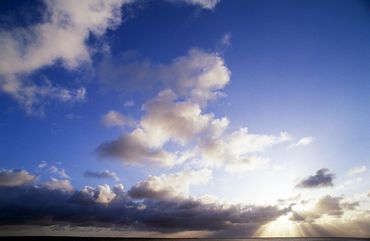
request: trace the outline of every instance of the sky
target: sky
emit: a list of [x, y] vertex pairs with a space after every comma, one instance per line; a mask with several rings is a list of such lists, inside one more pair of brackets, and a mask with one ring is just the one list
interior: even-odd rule
[[81, 0], [39, 1], [0, 1], [0, 235], [58, 235], [148, 237], [253, 237], [296, 236], [347, 236], [370, 237], [370, 178], [368, 169], [370, 165], [370, 7], [369, 1], [343, 0], [298, 1], [292, 0], [160, 0]]

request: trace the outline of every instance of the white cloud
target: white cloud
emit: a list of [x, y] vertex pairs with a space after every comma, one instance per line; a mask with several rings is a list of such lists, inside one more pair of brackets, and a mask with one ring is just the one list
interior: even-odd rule
[[[99, 147], [99, 152], [101, 156], [115, 157], [128, 164], [135, 164], [147, 162], [171, 166], [179, 163], [185, 161], [181, 153], [169, 153], [162, 148], [170, 142], [183, 146], [193, 142], [196, 137], [208, 132], [210, 128], [218, 128], [213, 113], [203, 113], [204, 104], [211, 99], [217, 97], [220, 91], [230, 81], [230, 72], [224, 64], [223, 59], [215, 53], [208, 53], [202, 50], [196, 49], [191, 49], [186, 55], [175, 59], [168, 65], [162, 65], [159, 69], [155, 71], [167, 85], [173, 87], [161, 91], [158, 95], [144, 104], [142, 108], [145, 113], [142, 118], [138, 121], [138, 126], [131, 133], [122, 136], [118, 139], [114, 141], [105, 143]], [[227, 117], [218, 125], [228, 125]], [[120, 119], [115, 114], [113, 119]]]
[[187, 55], [179, 57], [173, 60], [169, 65], [163, 66], [158, 70], [159, 78], [164, 80], [177, 94], [186, 96], [193, 102], [204, 104], [220, 95], [219, 89], [220, 91], [229, 83], [231, 74], [230, 70], [225, 65], [223, 58], [217, 53], [212, 53], [201, 50], [202, 49], [193, 48], [188, 51]]
[[[225, 133], [230, 121], [227, 117], [218, 118], [211, 112], [204, 111], [207, 103], [220, 95], [223, 88], [229, 83], [231, 73], [225, 65], [223, 58], [216, 53], [212, 53], [197, 49], [190, 49], [186, 55], [176, 58], [168, 64], [149, 71], [152, 67], [145, 66], [145, 72], [150, 72], [166, 83], [167, 88], [159, 92], [156, 96], [145, 103], [142, 107], [144, 113], [131, 133], [123, 135], [117, 139], [110, 142], [106, 142], [99, 146], [98, 151], [101, 157], [107, 157], [119, 159], [125, 164], [137, 165], [147, 163], [168, 166], [173, 166], [191, 160], [199, 164], [204, 163], [208, 166], [225, 167], [227, 171], [242, 171], [251, 170], [267, 164], [268, 158], [254, 155], [255, 153], [262, 152], [268, 147], [292, 140], [288, 133], [282, 132], [278, 135], [250, 134], [245, 127], [231, 133]], [[113, 123], [121, 123], [125, 122], [116, 114], [112, 115]], [[169, 144], [174, 146], [174, 152], [168, 152], [166, 149]]]
[[277, 136], [272, 135], [250, 134], [246, 128], [242, 128], [229, 134], [227, 134], [211, 138], [205, 138], [200, 141], [198, 149], [203, 161], [209, 165], [221, 166], [225, 166], [227, 171], [236, 172], [241, 172], [258, 168], [268, 163], [268, 159], [254, 155], [259, 152], [263, 152], [268, 147], [288, 141], [291, 139], [288, 133], [284, 132]]
[[147, 113], [139, 123], [145, 134], [145, 140], [148, 145], [153, 148], [160, 147], [170, 140], [178, 143], [185, 144], [191, 140], [196, 135], [206, 128], [213, 117], [213, 114], [202, 114], [201, 108], [198, 104], [187, 101], [176, 101], [177, 96], [169, 89], [160, 92], [156, 97], [145, 104], [143, 108]]
[[193, 170], [187, 169], [176, 173], [168, 174], [163, 174], [159, 176], [150, 176], [145, 180], [138, 183], [134, 186], [128, 191], [130, 195], [135, 198], [146, 198], [163, 199], [177, 197], [183, 197], [188, 195], [190, 185], [194, 185], [205, 184], [211, 179], [212, 173], [209, 169]]
[[125, 116], [119, 112], [114, 110], [109, 110], [102, 118], [102, 122], [105, 126], [110, 127], [119, 126], [117, 127], [129, 126], [133, 126], [135, 125], [135, 121], [130, 118]]
[[367, 168], [365, 167], [367, 166], [364, 165], [360, 166], [356, 166], [351, 168], [347, 171], [347, 175], [350, 176], [352, 176], [360, 174], [365, 172]]
[[53, 190], [60, 190], [69, 191], [67, 192], [73, 191], [73, 188], [69, 180], [63, 179], [50, 178], [52, 179], [42, 184], [48, 189]]
[[[96, 187], [85, 186], [84, 188], [80, 190], [79, 195], [82, 197], [79, 197], [85, 200], [89, 200], [93, 202], [104, 204], [109, 204], [117, 195], [110, 187], [110, 186], [106, 184], [104, 185], [99, 185]], [[114, 190], [119, 191], [121, 191], [122, 185], [115, 187]]]
[[37, 177], [24, 170], [10, 170], [0, 169], [0, 186], [7, 187], [21, 186], [22, 185], [31, 184], [36, 178]]
[[50, 83], [40, 86], [27, 79], [27, 75], [43, 67], [53, 65], [60, 60], [67, 69], [74, 69], [84, 63], [89, 63], [91, 51], [85, 41], [92, 35], [99, 37], [103, 35], [107, 29], [113, 28], [120, 24], [121, 20], [121, 6], [131, 1], [117, 0], [104, 1], [102, 0], [81, 1], [63, 0], [45, 1], [46, 9], [41, 22], [25, 28], [18, 28], [0, 31], [0, 44], [2, 48], [0, 55], [0, 90], [10, 95], [24, 107], [28, 113], [34, 112], [35, 105], [40, 105], [42, 99], [49, 98], [61, 101], [80, 101], [84, 99], [86, 95], [86, 89], [82, 87], [78, 89], [68, 89], [56, 86]]

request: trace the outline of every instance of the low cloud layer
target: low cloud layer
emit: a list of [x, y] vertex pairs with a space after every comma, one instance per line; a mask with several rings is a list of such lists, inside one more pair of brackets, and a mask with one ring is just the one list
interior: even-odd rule
[[315, 175], [312, 175], [304, 179], [299, 183], [296, 186], [296, 187], [301, 188], [313, 188], [328, 187], [333, 186], [333, 179], [335, 178], [335, 174], [329, 172], [329, 169], [325, 168], [318, 170]]
[[[217, 235], [227, 234], [232, 236], [251, 235], [261, 226], [285, 213], [287, 209], [280, 209], [276, 206], [233, 205], [220, 203], [190, 196], [178, 195], [186, 193], [190, 184], [200, 184], [208, 181], [210, 173], [206, 170], [192, 171], [186, 170], [182, 172], [156, 177], [152, 176], [132, 187], [127, 194], [122, 184], [118, 184], [112, 187], [108, 185], [100, 185], [96, 187], [86, 186], [79, 190], [73, 189], [68, 181], [61, 181], [53, 180], [44, 184], [26, 185], [16, 184], [0, 187], [0, 225], [38, 225], [43, 226], [68, 224], [74, 226], [86, 226], [119, 228], [127, 228], [139, 231], [155, 231], [163, 233], [171, 233], [185, 231], [209, 231]], [[139, 189], [147, 194], [140, 196], [140, 201], [130, 198], [137, 194]], [[157, 194], [164, 191], [167, 193], [163, 196], [151, 195], [156, 192]]]
[[[175, 173], [149, 177], [133, 186], [126, 192], [122, 184], [110, 185], [86, 186], [80, 189], [73, 188], [69, 180], [61, 180], [55, 179], [42, 183], [30, 179], [31, 174], [24, 170], [16, 171], [2, 170], [2, 183], [9, 183], [13, 184], [0, 186], [0, 227], [3, 232], [12, 227], [21, 227], [28, 226], [34, 229], [51, 226], [63, 228], [68, 223], [67, 228], [87, 227], [104, 228], [107, 235], [116, 230], [135, 232], [137, 236], [145, 236], [147, 232], [155, 232], [163, 236], [192, 232], [200, 232], [207, 237], [248, 237], [258, 235], [270, 225], [280, 218], [286, 217], [298, 227], [305, 230], [305, 235], [334, 235], [339, 233], [331, 228], [330, 223], [344, 227], [340, 234], [365, 236], [370, 234], [367, 228], [370, 223], [370, 215], [359, 209], [359, 202], [351, 202], [343, 198], [327, 195], [314, 200], [297, 200], [302, 197], [295, 198], [293, 203], [266, 206], [260, 205], [254, 205], [232, 204], [212, 198], [202, 197], [195, 197], [188, 195], [190, 185], [205, 184], [210, 178], [210, 171], [206, 169], [199, 170], [185, 170]], [[27, 182], [12, 182], [14, 175], [26, 176]], [[350, 232], [351, 228], [356, 234]]]

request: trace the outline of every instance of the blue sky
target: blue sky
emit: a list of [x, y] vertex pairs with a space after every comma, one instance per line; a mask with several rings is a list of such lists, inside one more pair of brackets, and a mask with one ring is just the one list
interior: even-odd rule
[[[1, 2], [0, 7], [0, 115], [0, 185], [2, 193], [12, 191], [19, 195], [29, 189], [45, 193], [46, 198], [53, 191], [71, 200], [94, 193], [93, 205], [108, 206], [114, 211], [114, 203], [133, 202], [139, 211], [130, 217], [145, 228], [128, 224], [119, 235], [145, 236], [154, 234], [158, 236], [242, 236], [321, 235], [370, 236], [365, 225], [370, 223], [369, 177], [370, 85], [370, 5], [365, 1], [254, 1], [181, 0], [173, 1], [39, 1]], [[154, 225], [144, 218], [151, 215], [159, 220], [167, 215], [176, 221], [177, 213], [159, 214], [154, 212], [157, 206], [167, 202], [182, 203], [190, 200], [204, 206], [212, 204], [217, 211], [221, 204], [242, 206], [251, 205], [256, 210], [271, 207], [276, 209], [267, 220], [260, 222], [247, 219], [244, 223], [223, 219], [244, 228], [235, 232], [235, 226], [193, 227], [186, 225], [172, 228], [159, 221]], [[60, 234], [47, 229], [52, 225], [63, 227], [58, 213], [53, 213], [54, 221], [37, 226], [37, 217], [30, 215], [28, 223], [49, 234]], [[72, 227], [82, 225], [74, 219], [65, 220], [71, 229], [63, 234], [75, 234]], [[27, 234], [32, 233], [23, 222], [6, 223], [23, 228]], [[345, 227], [341, 232], [332, 229], [324, 223]], [[287, 223], [296, 228], [275, 230], [271, 226], [290, 227]], [[115, 235], [114, 230], [104, 227], [104, 234]], [[12, 231], [3, 225], [1, 233], [8, 234]], [[118, 192], [116, 186], [124, 185], [124, 193]], [[16, 214], [9, 213], [8, 219], [17, 220]], [[140, 205], [145, 206], [148, 213], [144, 215]], [[8, 205], [0, 202], [0, 210]], [[96, 221], [92, 227], [102, 228]], [[70, 206], [59, 203], [68, 211]], [[109, 224], [116, 225], [113, 217]]]

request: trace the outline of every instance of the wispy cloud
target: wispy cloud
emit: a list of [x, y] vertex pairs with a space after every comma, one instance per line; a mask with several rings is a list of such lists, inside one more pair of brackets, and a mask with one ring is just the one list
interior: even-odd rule
[[310, 145], [314, 140], [314, 137], [310, 136], [305, 136], [307, 137], [303, 137], [300, 139], [295, 143], [294, 143], [289, 146], [288, 145], [288, 149], [296, 147], [301, 147]]
[[220, 1], [221, 0], [184, 0], [187, 4], [196, 5], [197, 5], [205, 9], [214, 9], [216, 6]]
[[351, 168], [347, 171], [347, 175], [350, 176], [354, 176], [365, 172], [367, 168], [365, 167], [367, 166], [363, 165], [361, 166], [356, 166]]
[[86, 171], [84, 174], [85, 177], [92, 178], [102, 179], [106, 178], [116, 180], [114, 181], [118, 181], [120, 180], [116, 173], [108, 170], [105, 170], [101, 172], [93, 171]]

